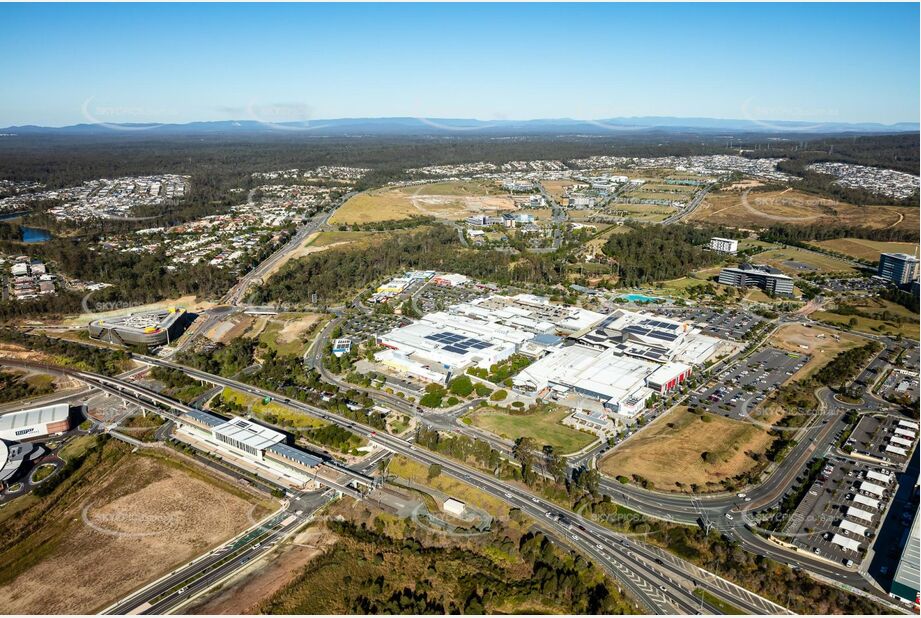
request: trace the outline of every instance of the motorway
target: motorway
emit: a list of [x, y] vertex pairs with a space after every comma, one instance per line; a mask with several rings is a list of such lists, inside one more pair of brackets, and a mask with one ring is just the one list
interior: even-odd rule
[[293, 237], [283, 246], [241, 278], [228, 292], [222, 300], [224, 304], [238, 305], [242, 302], [249, 287], [252, 283], [259, 280], [268, 272], [285, 259], [288, 254], [297, 249], [308, 236], [327, 224], [330, 217], [339, 207], [356, 193], [351, 192], [344, 195], [335, 203], [312, 218], [303, 226], [299, 228]]
[[[288, 502], [283, 509], [220, 547], [202, 556], [120, 601], [103, 612], [107, 614], [164, 614], [175, 611], [211, 589], [220, 582], [245, 568], [249, 564], [271, 553], [274, 547], [293, 535], [312, 519], [314, 515], [336, 496], [335, 490], [325, 489], [317, 491], [299, 493], [289, 497]], [[382, 451], [353, 468], [364, 475], [371, 473], [386, 450]]]
[[[783, 564], [799, 567], [847, 586], [873, 594], [879, 600], [888, 602], [884, 593], [871, 585], [859, 572], [800, 552], [795, 553], [768, 540], [746, 527], [746, 523], [753, 525], [751, 514], [778, 503], [810, 459], [830, 451], [836, 433], [845, 427], [844, 415], [833, 413], [839, 406], [828, 389], [819, 392], [821, 408], [817, 417], [798, 431], [795, 445], [780, 464], [757, 486], [748, 489], [745, 498], [732, 493], [693, 496], [650, 491], [603, 477], [599, 488], [616, 502], [642, 514], [667, 521], [692, 525], [704, 524], [710, 526], [740, 543], [743, 548], [757, 555], [767, 556]], [[458, 413], [423, 414], [403, 399], [372, 389], [360, 389], [376, 400], [403, 412], [420, 416], [423, 422], [437, 429], [459, 433], [484, 441], [507, 457], [512, 456], [508, 442], [455, 422]], [[324, 380], [344, 388], [358, 388], [351, 384], [345, 383], [322, 367], [323, 342], [328, 334], [326, 330], [319, 335], [307, 364], [320, 371]], [[607, 445], [602, 444], [568, 463], [570, 467], [578, 467]], [[749, 352], [741, 351], [710, 369], [717, 374], [719, 367], [754, 351], [756, 345]], [[767, 329], [761, 340], [766, 339], [775, 329]], [[857, 379], [866, 379], [866, 368]]]
[[[728, 603], [752, 613], [787, 613], [785, 609], [683, 561], [663, 553], [634, 538], [616, 533], [527, 491], [503, 482], [449, 458], [415, 447], [411, 442], [375, 431], [331, 412], [288, 399], [273, 392], [152, 357], [136, 356], [142, 362], [181, 370], [192, 377], [218, 385], [231, 387], [260, 397], [271, 396], [293, 408], [338, 424], [392, 452], [401, 454], [425, 465], [440, 464], [444, 472], [464, 482], [472, 484], [534, 517], [554, 536], [590, 556], [621, 582], [633, 598], [649, 611], [665, 614], [678, 613], [720, 613], [692, 593], [696, 589], [703, 589]], [[135, 384], [123, 383], [121, 387], [127, 394], [140, 390]], [[558, 516], [560, 521], [546, 516], [546, 512]], [[106, 383], [116, 383], [113, 379], [105, 378]]]

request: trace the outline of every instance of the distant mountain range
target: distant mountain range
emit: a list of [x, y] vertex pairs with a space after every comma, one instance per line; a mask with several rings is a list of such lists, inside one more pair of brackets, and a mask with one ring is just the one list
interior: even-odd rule
[[888, 125], [877, 123], [821, 123], [797, 121], [768, 121], [706, 118], [649, 116], [612, 118], [592, 121], [569, 119], [514, 120], [434, 119], [407, 117], [322, 119], [305, 122], [264, 122], [253, 120], [194, 122], [182, 124], [82, 124], [60, 127], [47, 127], [31, 125], [6, 127], [0, 130], [1, 134], [32, 135], [89, 135], [122, 131], [135, 134], [148, 133], [182, 135], [283, 133], [325, 136], [470, 135], [588, 135], [597, 136], [636, 133], [773, 134], [831, 134], [850, 133], [879, 134], [919, 132], [919, 123], [905, 122]]

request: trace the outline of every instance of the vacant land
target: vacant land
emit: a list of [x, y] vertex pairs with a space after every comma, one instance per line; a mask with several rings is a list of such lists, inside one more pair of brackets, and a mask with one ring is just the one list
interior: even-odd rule
[[906, 308], [886, 300], [877, 298], [861, 297], [855, 297], [846, 302], [847, 306], [856, 310], [860, 315], [847, 315], [831, 311], [817, 311], [810, 316], [814, 319], [841, 326], [859, 332], [874, 334], [900, 335], [912, 339], [918, 339], [918, 324], [919, 316]]
[[600, 471], [609, 476], [648, 481], [657, 489], [667, 491], [690, 491], [693, 484], [699, 491], [707, 489], [720, 489], [719, 482], [750, 471], [760, 463], [755, 459], [768, 448], [773, 439], [763, 427], [711, 414], [699, 415], [691, 412], [685, 407], [678, 407], [655, 421], [608, 455], [599, 464]]
[[433, 217], [446, 220], [458, 220], [474, 214], [493, 214], [497, 212], [516, 210], [514, 200], [490, 183], [471, 181], [437, 183], [425, 185], [378, 189], [356, 195], [339, 208], [330, 219], [330, 225], [347, 224], [361, 224], [418, 217]]
[[312, 527], [297, 534], [290, 542], [284, 544], [236, 576], [225, 582], [223, 586], [198, 600], [190, 607], [184, 609], [183, 613], [202, 615], [258, 614], [259, 605], [270, 598], [284, 587], [295, 580], [307, 565], [335, 543], [336, 537], [323, 527]]
[[419, 483], [427, 485], [457, 499], [483, 509], [500, 518], [508, 513], [508, 507], [503, 501], [472, 486], [455, 479], [445, 474], [441, 474], [431, 479], [427, 478], [429, 471], [428, 467], [408, 459], [403, 456], [396, 456], [391, 461], [387, 469], [388, 473]]
[[558, 203], [562, 203], [564, 193], [572, 186], [575, 190], [589, 186], [587, 184], [569, 179], [561, 179], [557, 180], [542, 180], [540, 183], [549, 195]]
[[326, 427], [329, 423], [283, 405], [273, 400], [264, 404], [264, 400], [231, 388], [225, 387], [221, 394], [221, 400], [230, 407], [251, 413], [259, 418], [271, 423], [291, 428], [308, 429]]
[[815, 196], [793, 189], [777, 191], [754, 191], [724, 190], [708, 194], [699, 208], [688, 219], [736, 227], [761, 227], [779, 223], [796, 225], [819, 224], [836, 224], [917, 230], [919, 225], [919, 209], [892, 206], [870, 205], [857, 206]]
[[506, 439], [514, 440], [520, 437], [530, 437], [541, 445], [551, 445], [561, 454], [571, 453], [580, 450], [595, 441], [597, 437], [560, 424], [562, 419], [569, 415], [570, 411], [562, 408], [545, 411], [541, 410], [528, 414], [514, 414], [498, 409], [484, 408], [470, 413], [467, 417], [471, 420], [472, 424]]
[[918, 245], [911, 243], [874, 241], [856, 238], [841, 238], [813, 243], [814, 245], [823, 249], [855, 258], [874, 262], [878, 261], [880, 253], [902, 253], [913, 254]]
[[47, 497], [36, 500], [4, 522], [5, 533], [0, 543], [0, 589], [4, 613], [47, 614], [93, 614], [112, 602], [249, 527], [252, 518], [262, 518], [274, 504], [169, 455], [131, 453], [128, 446], [111, 440], [88, 452], [86, 460]]
[[267, 320], [265, 326], [258, 335], [260, 343], [282, 355], [298, 355], [302, 353], [310, 339], [310, 335], [325, 316], [315, 313], [298, 314], [290, 313], [288, 314], [280, 314]]
[[866, 343], [865, 339], [853, 335], [845, 334], [819, 327], [809, 327], [799, 324], [786, 324], [778, 329], [768, 340], [767, 344], [780, 349], [799, 354], [809, 354], [811, 358], [790, 380], [797, 380], [807, 377], [825, 365], [839, 353], [843, 351]]
[[788, 275], [793, 275], [809, 273], [844, 273], [849, 274], [857, 272], [855, 268], [848, 263], [840, 259], [816, 252], [794, 247], [784, 247], [786, 248], [770, 249], [758, 254], [752, 259], [758, 263], [767, 264], [776, 268]]
[[[675, 209], [669, 206], [664, 206], [649, 204], [614, 203], [609, 206], [605, 212], [615, 216], [622, 216], [636, 221], [645, 222], [659, 222], [667, 218], [675, 213]], [[628, 197], [645, 197], [649, 199], [658, 199], [645, 196], [632, 195]]]

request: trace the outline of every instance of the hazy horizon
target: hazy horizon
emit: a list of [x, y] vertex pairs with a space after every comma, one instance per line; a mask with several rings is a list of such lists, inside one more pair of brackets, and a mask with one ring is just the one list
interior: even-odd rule
[[665, 117], [828, 123], [898, 123], [919, 121], [918, 4], [648, 4], [557, 4], [203, 5], [40, 5], [0, 4], [5, 33], [0, 43], [0, 74], [7, 88], [0, 105], [0, 126], [34, 125], [56, 127], [85, 123], [183, 123], [238, 120], [275, 123], [348, 118], [397, 118], [506, 120]]

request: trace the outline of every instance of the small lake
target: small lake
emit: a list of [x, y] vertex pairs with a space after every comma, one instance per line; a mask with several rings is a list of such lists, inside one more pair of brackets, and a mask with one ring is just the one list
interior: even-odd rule
[[51, 239], [51, 235], [50, 232], [44, 229], [24, 226], [20, 226], [23, 243], [40, 243]]

